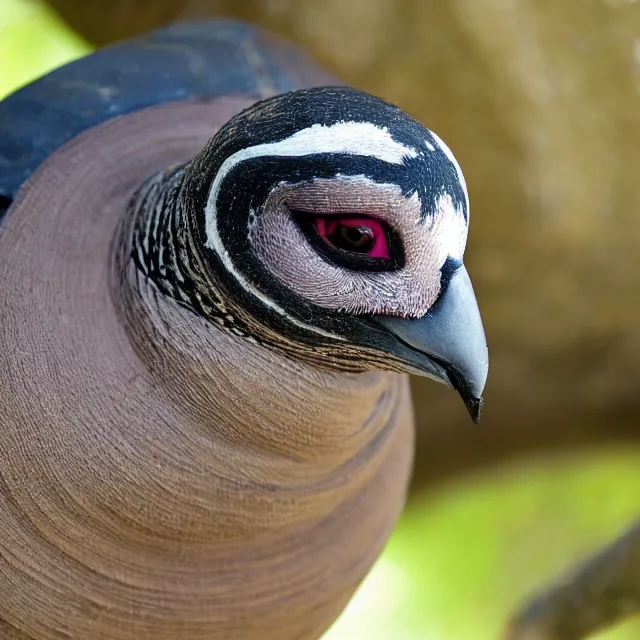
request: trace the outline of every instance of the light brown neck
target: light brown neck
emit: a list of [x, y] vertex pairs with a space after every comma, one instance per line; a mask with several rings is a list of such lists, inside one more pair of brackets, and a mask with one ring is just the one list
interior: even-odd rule
[[[156, 397], [161, 393], [172, 441], [148, 457], [157, 463], [170, 453], [163, 466], [182, 499], [180, 530], [164, 530], [164, 521], [147, 521], [146, 526], [170, 539], [178, 556], [191, 534], [199, 547], [197, 562], [212, 554], [209, 570], [217, 575], [219, 563], [244, 576], [253, 586], [248, 594], [244, 585], [236, 591], [249, 618], [264, 619], [268, 612], [258, 603], [268, 598], [270, 614], [280, 620], [272, 627], [263, 625], [255, 636], [251, 632], [241, 638], [316, 638], [340, 610], [379, 552], [403, 506], [412, 453], [411, 411], [406, 377], [380, 372], [348, 375], [327, 372], [270, 351], [254, 342], [227, 332], [166, 297], [129, 262], [115, 301], [126, 321], [127, 334], [148, 375]], [[211, 580], [208, 589], [227, 589], [228, 574]], [[163, 502], [150, 488], [145, 498]], [[297, 629], [288, 635], [287, 626]], [[211, 602], [213, 611], [221, 605]]]
[[[229, 482], [230, 531], [221, 532], [224, 538], [242, 537], [250, 531], [276, 530], [310, 516], [324, 517], [365, 480], [361, 476], [395, 428], [399, 405], [406, 403], [404, 377], [377, 371], [361, 374], [332, 373], [268, 350], [251, 339], [234, 335], [161, 294], [153, 282], [141, 274], [132, 260], [125, 260], [123, 278], [116, 267], [112, 293], [132, 345], [157, 391], [162, 390], [166, 402], [179, 411], [180, 421], [197, 435], [197, 447], [187, 455], [200, 461], [202, 472]], [[278, 491], [286, 492], [286, 501], [266, 513], [258, 507], [266, 500], [279, 503]], [[251, 512], [233, 515], [233, 505], [238, 503], [238, 490]], [[126, 256], [130, 255], [132, 237], [124, 238]]]

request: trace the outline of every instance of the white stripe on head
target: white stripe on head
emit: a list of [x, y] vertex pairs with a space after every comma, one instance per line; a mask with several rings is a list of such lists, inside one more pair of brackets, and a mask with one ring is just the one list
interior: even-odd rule
[[[466, 182], [460, 166], [457, 160], [450, 149], [436, 133], [430, 130], [431, 135], [442, 151], [455, 167], [459, 181], [463, 189], [465, 197], [467, 214], [467, 220], [469, 216], [469, 197]], [[426, 146], [429, 146], [428, 141]]]
[[298, 131], [288, 138], [278, 142], [261, 144], [243, 149], [233, 154], [224, 161], [214, 179], [209, 194], [205, 212], [206, 246], [217, 253], [226, 269], [246, 291], [260, 300], [264, 305], [285, 317], [295, 325], [333, 339], [345, 338], [295, 320], [286, 311], [248, 282], [236, 268], [220, 237], [217, 222], [217, 202], [221, 186], [228, 174], [241, 162], [260, 157], [299, 157], [317, 154], [337, 153], [376, 158], [384, 162], [401, 165], [405, 158], [414, 158], [418, 155], [417, 151], [394, 140], [386, 128], [380, 128], [368, 122], [339, 122], [330, 126], [316, 124], [308, 128]]

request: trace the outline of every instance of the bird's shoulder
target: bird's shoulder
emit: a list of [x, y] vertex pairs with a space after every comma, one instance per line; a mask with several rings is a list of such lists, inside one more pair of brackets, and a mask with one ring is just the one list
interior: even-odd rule
[[21, 185], [42, 162], [57, 149], [84, 131], [105, 121], [134, 111], [170, 102], [207, 100], [229, 95], [249, 95], [258, 98], [320, 83], [329, 78], [294, 47], [253, 26], [229, 19], [209, 22], [176, 24], [134, 39], [107, 47], [52, 71], [0, 101], [0, 219]]

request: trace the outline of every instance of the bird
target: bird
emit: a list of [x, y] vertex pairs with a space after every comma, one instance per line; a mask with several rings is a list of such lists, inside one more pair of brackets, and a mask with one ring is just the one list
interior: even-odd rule
[[474, 422], [479, 419], [488, 368], [487, 343], [474, 290], [463, 260], [469, 225], [469, 196], [460, 165], [441, 138], [395, 105], [336, 81], [294, 47], [249, 24], [223, 20], [174, 24], [98, 51], [48, 73], [0, 101], [0, 362], [0, 637], [19, 640], [311, 640], [319, 638], [341, 613], [383, 549], [403, 509], [413, 464], [413, 422], [409, 375], [425, 375], [458, 391]]

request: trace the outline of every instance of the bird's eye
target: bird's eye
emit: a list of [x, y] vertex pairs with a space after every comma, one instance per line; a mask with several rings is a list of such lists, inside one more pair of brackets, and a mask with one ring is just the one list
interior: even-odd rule
[[390, 259], [390, 254], [386, 230], [382, 222], [372, 218], [365, 218], [329, 217], [325, 216], [316, 218], [315, 222], [318, 233], [324, 240], [332, 245], [337, 249], [354, 253], [366, 255], [377, 258]]
[[374, 247], [376, 239], [374, 232], [370, 227], [365, 225], [355, 226], [350, 226], [338, 223], [333, 230], [329, 232], [328, 237], [332, 244], [338, 248], [348, 251], [367, 254]]
[[376, 271], [391, 270], [401, 267], [403, 260], [401, 243], [397, 234], [382, 221], [374, 217], [364, 216], [333, 214], [321, 215], [295, 211], [293, 214], [310, 241], [325, 258], [350, 269]]

